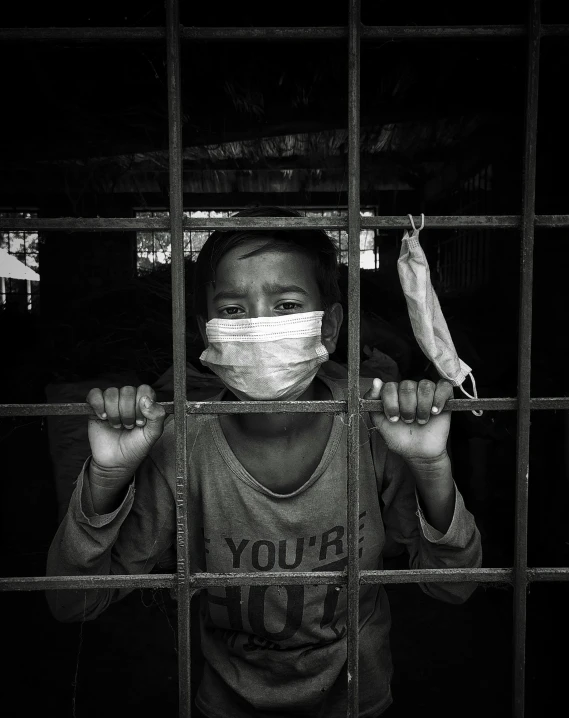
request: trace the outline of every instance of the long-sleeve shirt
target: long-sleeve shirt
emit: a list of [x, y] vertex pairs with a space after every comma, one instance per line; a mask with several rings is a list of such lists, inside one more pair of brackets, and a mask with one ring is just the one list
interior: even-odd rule
[[[211, 588], [201, 592], [200, 631], [206, 670], [195, 703], [210, 718], [337, 718], [346, 714], [347, 595], [345, 586], [294, 585]], [[347, 428], [344, 416], [335, 416], [326, 448], [314, 473], [299, 489], [287, 494], [275, 494], [252, 476], [237, 459], [225, 438], [218, 416], [192, 416], [188, 428], [188, 497], [191, 570], [196, 572], [341, 571], [347, 566]], [[173, 420], [168, 419], [162, 436], [138, 470], [121, 505], [107, 516], [94, 513], [86, 469], [81, 472], [67, 513], [53, 541], [48, 558], [48, 575], [116, 575], [148, 573], [176, 549], [176, 493]], [[411, 568], [478, 567], [481, 563], [480, 535], [457, 489], [452, 523], [444, 536], [426, 522], [417, 500], [413, 477], [400, 457], [390, 452], [365, 415], [361, 417], [359, 490], [360, 496], [359, 552], [361, 570], [382, 568], [382, 555], [394, 555], [406, 547]], [[360, 718], [380, 715], [391, 702], [390, 683], [392, 670], [389, 643], [390, 614], [386, 592], [380, 583], [360, 588]], [[62, 621], [91, 620], [129, 592], [129, 588], [92, 591], [48, 591], [48, 599], [53, 614]], [[464, 602], [476, 586], [472, 583], [421, 584], [426, 594], [450, 602]], [[346, 386], [322, 376], [335, 399], [345, 399]]]

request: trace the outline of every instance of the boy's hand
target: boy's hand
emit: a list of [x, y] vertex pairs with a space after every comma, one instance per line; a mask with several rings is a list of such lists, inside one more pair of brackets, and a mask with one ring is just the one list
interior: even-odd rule
[[449, 381], [441, 380], [435, 385], [432, 381], [424, 380], [418, 382], [406, 380], [399, 383], [393, 382], [384, 383], [377, 377], [373, 382], [372, 388], [365, 394], [364, 399], [382, 400], [384, 407], [383, 412], [370, 412], [373, 424], [379, 430], [389, 449], [400, 455], [408, 462], [431, 461], [446, 455], [446, 447], [450, 426], [451, 412], [442, 412], [447, 400], [453, 396], [453, 388]]
[[98, 388], [91, 389], [86, 400], [98, 416], [89, 416], [88, 432], [92, 455], [91, 473], [112, 481], [129, 480], [162, 434], [166, 414], [164, 408], [155, 402], [155, 392], [148, 384], [137, 387], [127, 386], [120, 388], [113, 387], [102, 391]]

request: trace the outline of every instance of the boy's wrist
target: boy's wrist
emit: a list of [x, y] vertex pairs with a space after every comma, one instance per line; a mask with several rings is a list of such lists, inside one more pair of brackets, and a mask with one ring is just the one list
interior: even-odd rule
[[101, 490], [120, 491], [132, 480], [135, 470], [110, 469], [99, 466], [92, 457], [88, 467], [88, 477], [90, 486]]
[[113, 512], [120, 506], [124, 499], [128, 490], [128, 486], [134, 476], [134, 472], [128, 476], [122, 474], [120, 477], [116, 475], [112, 476], [109, 472], [97, 470], [101, 467], [93, 466], [92, 460], [87, 472], [87, 481], [88, 485], [87, 489], [90, 493], [92, 508], [96, 515], [105, 515]]
[[450, 458], [445, 448], [441, 454], [433, 457], [417, 457], [405, 460], [414, 475], [416, 479], [435, 479], [448, 472], [450, 473], [451, 467]]
[[442, 533], [446, 533], [452, 521], [455, 503], [455, 488], [449, 455], [445, 452], [437, 457], [408, 463], [414, 476], [420, 504], [425, 514], [428, 523]]

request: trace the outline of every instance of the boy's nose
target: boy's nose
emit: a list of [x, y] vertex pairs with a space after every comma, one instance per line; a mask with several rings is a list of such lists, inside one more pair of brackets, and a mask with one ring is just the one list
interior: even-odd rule
[[258, 301], [251, 304], [249, 308], [249, 314], [250, 318], [257, 318], [269, 316], [271, 315], [270, 308], [267, 303], [262, 301]]

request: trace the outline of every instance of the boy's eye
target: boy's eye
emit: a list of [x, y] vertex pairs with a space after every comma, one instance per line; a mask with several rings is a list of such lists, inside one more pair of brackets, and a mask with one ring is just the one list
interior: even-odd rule
[[231, 306], [229, 307], [225, 307], [219, 310], [220, 313], [226, 316], [233, 316], [242, 312], [242, 308], [235, 306]]
[[277, 310], [289, 311], [293, 311], [297, 310], [301, 308], [301, 304], [297, 302], [293, 301], [285, 301], [276, 306]]

